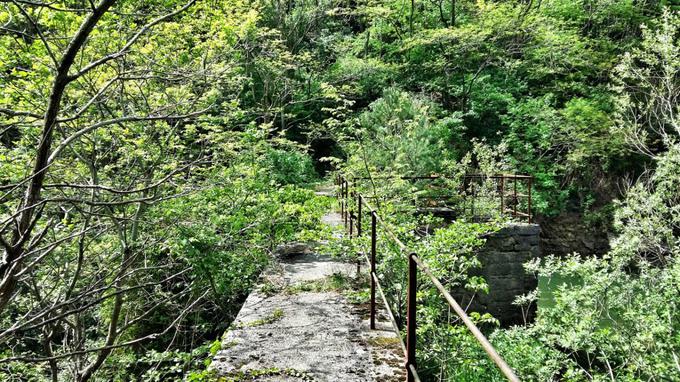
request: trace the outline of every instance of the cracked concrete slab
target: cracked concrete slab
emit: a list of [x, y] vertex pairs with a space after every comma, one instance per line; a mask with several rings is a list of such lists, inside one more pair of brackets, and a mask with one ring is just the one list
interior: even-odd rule
[[[292, 293], [285, 287], [322, 280], [334, 274], [341, 274], [347, 277], [356, 277], [356, 265], [340, 262], [319, 254], [308, 254], [284, 260], [270, 269], [264, 276], [261, 288], [257, 288], [247, 299], [230, 330], [223, 336], [222, 349], [215, 356], [211, 366], [219, 375], [228, 376], [248, 375], [247, 381], [333, 381], [380, 382], [401, 381], [405, 378], [402, 369], [403, 357], [397, 336], [392, 330], [383, 313], [378, 327], [383, 330], [369, 330], [365, 307], [352, 304], [338, 291], [322, 292], [314, 291]], [[331, 224], [340, 221], [339, 216], [327, 216], [324, 220]], [[268, 283], [274, 284], [273, 292], [264, 286]]]

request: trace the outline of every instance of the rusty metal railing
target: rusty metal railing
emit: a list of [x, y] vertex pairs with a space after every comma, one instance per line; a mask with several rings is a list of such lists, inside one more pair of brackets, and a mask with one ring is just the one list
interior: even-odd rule
[[[492, 196], [496, 197], [497, 206], [495, 207], [499, 212], [501, 216], [506, 216], [521, 221], [529, 223], [533, 223], [532, 204], [532, 198], [533, 176], [513, 174], [497, 174], [493, 175], [479, 174], [466, 174], [462, 176], [461, 193], [469, 203], [469, 208], [471, 215], [475, 215], [475, 201], [479, 197], [478, 192], [482, 183], [486, 181], [492, 182], [494, 187], [494, 192]], [[357, 177], [352, 177], [352, 183], [359, 182], [365, 180], [379, 180], [398, 179], [411, 181], [442, 180], [453, 179], [450, 177], [439, 175], [429, 175], [425, 176], [401, 176], [397, 177], [391, 176]], [[336, 183], [340, 182], [336, 178]]]
[[[421, 382], [417, 372], [416, 351], [417, 303], [416, 297], [418, 282], [418, 270], [422, 271], [426, 275], [471, 333], [490, 358], [509, 381], [519, 382], [519, 378], [498, 353], [488, 340], [454, 298], [434, 275], [428, 266], [397, 237], [390, 227], [378, 214], [377, 210], [370, 205], [361, 193], [354, 191], [350, 192], [351, 183], [341, 175], [335, 180], [340, 189], [340, 205], [343, 222], [351, 240], [355, 236], [355, 220], [356, 222], [356, 236], [363, 236], [362, 217], [364, 208], [370, 213], [371, 221], [370, 233], [371, 237], [370, 250], [370, 257], [364, 256], [370, 271], [370, 329], [376, 329], [376, 291], [380, 294], [391, 323], [398, 336], [405, 358], [404, 366], [407, 377], [407, 382]], [[389, 303], [385, 295], [376, 271], [378, 230], [378, 224], [391, 242], [398, 246], [401, 253], [406, 255], [408, 262], [408, 277], [406, 319], [406, 342], [401, 338], [401, 333]], [[349, 197], [356, 198], [357, 215], [350, 208]]]

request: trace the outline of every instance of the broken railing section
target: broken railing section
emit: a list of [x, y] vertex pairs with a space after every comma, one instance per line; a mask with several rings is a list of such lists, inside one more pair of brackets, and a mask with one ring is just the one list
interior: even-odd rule
[[[416, 300], [418, 270], [422, 271], [440, 292], [445, 300], [465, 325], [490, 358], [509, 381], [519, 382], [519, 379], [514, 372], [500, 356], [484, 335], [469, 317], [464, 310], [434, 275], [427, 265], [399, 239], [362, 194], [354, 190], [350, 192], [351, 183], [342, 176], [338, 176], [336, 183], [340, 188], [339, 193], [340, 205], [344, 226], [348, 231], [349, 239], [363, 235], [362, 218], [364, 208], [370, 215], [371, 222], [370, 227], [371, 242], [370, 247], [370, 256], [364, 255], [370, 270], [371, 287], [370, 294], [370, 328], [375, 330], [376, 310], [376, 291], [379, 293], [395, 332], [400, 333], [396, 320], [381, 286], [376, 270], [376, 256], [378, 235], [377, 230], [378, 224], [387, 238], [397, 245], [401, 253], [407, 256], [408, 262], [408, 276], [406, 326], [406, 343], [398, 336], [406, 361], [404, 366], [406, 370], [407, 382], [419, 382], [416, 359], [417, 298]], [[356, 198], [357, 213], [349, 209], [350, 198]], [[531, 213], [526, 216], [531, 222]], [[531, 184], [529, 179], [529, 196]]]

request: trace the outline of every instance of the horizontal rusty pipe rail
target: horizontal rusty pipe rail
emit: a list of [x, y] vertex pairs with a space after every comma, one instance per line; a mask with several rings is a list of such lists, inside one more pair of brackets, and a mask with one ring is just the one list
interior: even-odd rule
[[430, 269], [415, 254], [411, 254], [412, 258], [423, 272], [429, 277], [431, 281], [440, 292], [455, 312], [462, 320], [466, 326], [481, 345], [484, 350], [499, 368], [506, 378], [511, 381], [520, 381], [514, 372], [500, 356], [488, 340], [469, 317], [462, 308], [450, 294], [436, 277], [432, 273]]
[[[454, 179], [454, 177], [443, 175], [414, 176], [391, 176], [386, 176], [362, 177], [357, 176], [353, 176], [352, 179], [357, 180], [385, 179], [419, 180], [438, 179]], [[485, 178], [498, 179], [502, 178], [521, 179], [529, 179], [534, 177], [530, 175], [514, 174], [494, 174], [490, 175], [482, 174], [466, 174], [462, 177], [469, 178]]]
[[[471, 194], [467, 195], [472, 202], [470, 209], [473, 215], [475, 211], [475, 199], [477, 199], [476, 191], [477, 187], [475, 182], [489, 179], [496, 181], [496, 196], [499, 201], [499, 211], [501, 215], [508, 215], [516, 219], [525, 220], [529, 223], [533, 222], [532, 205], [532, 196], [533, 176], [517, 174], [494, 174], [490, 175], [482, 174], [466, 174], [462, 176], [464, 189], [467, 193], [466, 185], [472, 187]], [[353, 176], [352, 181], [398, 179], [412, 181], [424, 180], [451, 179], [456, 179], [456, 177], [441, 175], [413, 176], [392, 176], [388, 175], [371, 177], [361, 176]], [[518, 183], [522, 183], [527, 192], [523, 193], [518, 190]], [[363, 196], [364, 198], [375, 199], [377, 196]], [[520, 209], [520, 203], [526, 202], [526, 206]], [[347, 188], [350, 183], [343, 177]], [[512, 183], [510, 188], [508, 183]], [[506, 187], [510, 191], [506, 192]]]
[[[375, 286], [380, 295], [382, 300], [385, 305], [385, 308], [388, 314], [388, 317], [395, 332], [399, 334], [399, 328], [393, 313], [389, 305], [386, 297], [384, 293], [377, 274], [372, 273], [372, 279], [375, 283]], [[401, 336], [398, 336], [399, 342], [405, 357], [407, 353], [406, 346]], [[367, 264], [371, 267], [371, 260], [366, 257]], [[374, 325], [371, 329], [375, 329]]]
[[[381, 219], [377, 212], [360, 193], [354, 191], [350, 194], [355, 197], [360, 206], [365, 206], [371, 215], [371, 258], [363, 254], [369, 266], [371, 279], [371, 328], [375, 329], [375, 317], [376, 313], [375, 300], [375, 293], [377, 289], [385, 305], [390, 321], [399, 338], [401, 347], [405, 354], [406, 361], [405, 366], [408, 382], [421, 382], [417, 372], [416, 357], [416, 310], [417, 273], [419, 268], [426, 275], [442, 295], [448, 304], [461, 319], [491, 360], [495, 363], [503, 375], [511, 382], [519, 382], [519, 378], [498, 353], [460, 305], [433, 274], [429, 267], [414, 252], [408, 252], [408, 248], [397, 236], [385, 221]], [[405, 344], [401, 337], [399, 327], [381, 286], [376, 270], [376, 257], [377, 229], [378, 223], [390, 240], [397, 244], [401, 253], [408, 253], [409, 271], [407, 295], [407, 338]], [[348, 190], [351, 184], [344, 177], [340, 176], [337, 181], [341, 187], [341, 195], [344, 199], [340, 205], [344, 207], [345, 227], [350, 226], [350, 240], [352, 236], [353, 219], [358, 219], [358, 226], [361, 226], [361, 213], [357, 216], [347, 211], [349, 195]]]

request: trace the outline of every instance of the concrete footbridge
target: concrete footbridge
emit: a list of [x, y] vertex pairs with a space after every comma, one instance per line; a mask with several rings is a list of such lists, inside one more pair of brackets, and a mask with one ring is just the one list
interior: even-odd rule
[[[458, 317], [460, 324], [467, 328], [507, 380], [519, 381], [516, 375], [466, 313], [467, 308], [490, 313], [507, 326], [526, 320], [512, 303], [515, 297], [535, 288], [537, 280], [524, 272], [523, 263], [539, 255], [539, 227], [531, 222], [531, 204], [523, 213], [519, 206], [518, 179], [530, 179], [515, 177], [499, 177], [501, 210], [511, 213], [515, 221], [489, 236], [479, 255], [481, 266], [479, 271], [489, 285], [489, 293], [480, 295], [474, 301], [474, 305], [463, 308], [423, 261], [398, 238], [381, 218], [378, 212], [358, 190], [352, 190], [353, 183], [341, 176], [337, 180], [337, 191], [323, 190], [318, 192], [331, 197], [338, 195], [339, 211], [328, 213], [323, 219], [333, 233], [351, 239], [363, 236], [366, 247], [358, 253], [359, 263], [347, 259], [357, 258], [357, 253], [336, 257], [318, 251], [315, 246], [293, 244], [279, 249], [276, 262], [262, 275], [258, 285], [245, 302], [237, 317], [222, 339], [222, 349], [216, 354], [210, 367], [226, 381], [354, 381], [361, 382], [420, 381], [416, 359], [417, 307], [416, 293], [419, 273], [439, 291], [442, 299]], [[381, 280], [376, 270], [376, 241], [388, 240], [398, 247], [408, 263], [405, 326], [397, 322], [381, 286]], [[371, 290], [368, 297], [360, 293], [365, 289]], [[505, 188], [509, 185], [512, 192], [508, 195]]]

